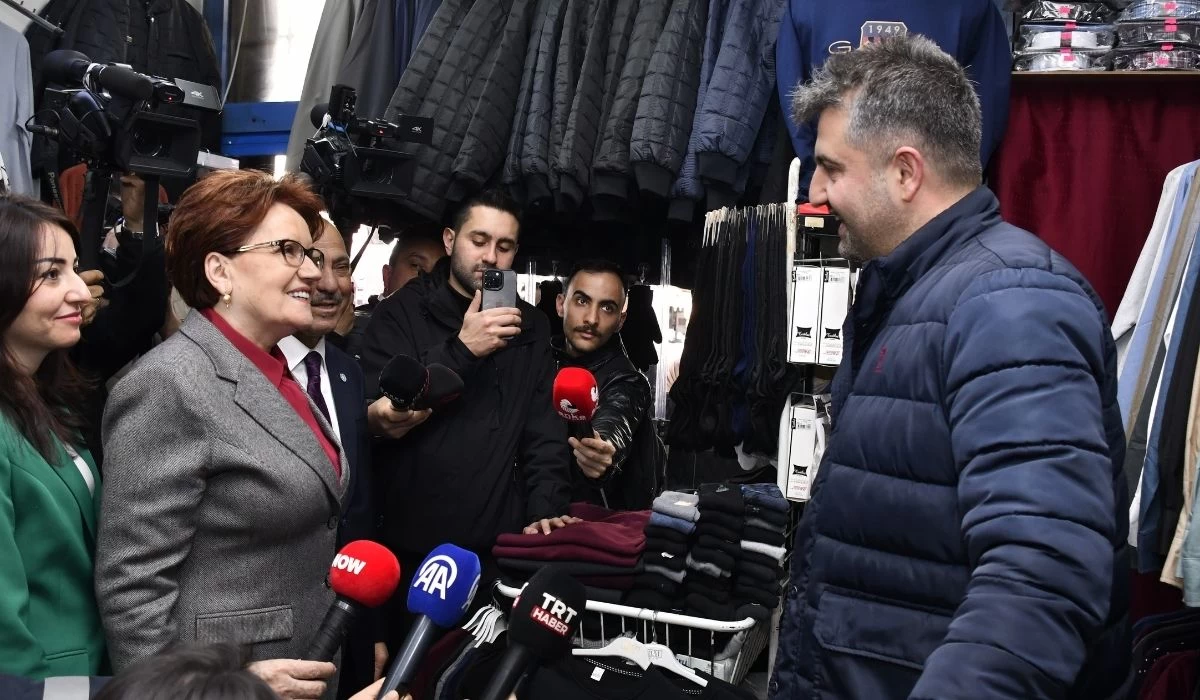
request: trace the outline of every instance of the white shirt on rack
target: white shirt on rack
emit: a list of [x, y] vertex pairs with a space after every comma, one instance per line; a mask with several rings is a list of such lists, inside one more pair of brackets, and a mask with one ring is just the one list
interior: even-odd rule
[[321, 371], [320, 390], [330, 414], [329, 418], [336, 438], [340, 447], [340, 433], [339, 422], [326, 359], [326, 340], [322, 337], [315, 348], [310, 348], [294, 336], [289, 336], [279, 341], [278, 346], [284, 357], [291, 374], [304, 390], [307, 391], [308, 374], [305, 364], [305, 358], [311, 352], [316, 351], [321, 357]]

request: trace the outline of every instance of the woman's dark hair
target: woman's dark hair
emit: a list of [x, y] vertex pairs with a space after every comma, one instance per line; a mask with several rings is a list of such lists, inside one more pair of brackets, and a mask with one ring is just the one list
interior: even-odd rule
[[[59, 349], [49, 353], [31, 378], [19, 371], [14, 357], [4, 345], [0, 353], [0, 410], [30, 442], [47, 461], [53, 463], [58, 456], [54, 437], [66, 444], [80, 444], [83, 427], [82, 406], [88, 386], [69, 358], [68, 349]], [[78, 247], [78, 234], [72, 221], [61, 212], [38, 201], [19, 195], [0, 195], [0, 342], [24, 308], [37, 283], [36, 262], [43, 233], [53, 226], [64, 228]]]
[[268, 684], [245, 668], [249, 658], [245, 650], [233, 644], [217, 644], [184, 646], [153, 656], [142, 659], [122, 671], [95, 696], [92, 700], [279, 700]]

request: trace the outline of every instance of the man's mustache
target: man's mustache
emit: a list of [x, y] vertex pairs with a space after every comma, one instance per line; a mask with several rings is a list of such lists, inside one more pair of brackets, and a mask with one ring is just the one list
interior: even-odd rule
[[341, 304], [345, 297], [342, 293], [338, 292], [329, 293], [316, 290], [310, 294], [310, 305], [337, 305]]

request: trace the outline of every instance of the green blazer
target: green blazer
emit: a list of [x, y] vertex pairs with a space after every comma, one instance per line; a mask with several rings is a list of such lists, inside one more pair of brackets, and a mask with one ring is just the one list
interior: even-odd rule
[[84, 449], [81, 453], [91, 470], [96, 487], [92, 496], [82, 475], [62, 445], [54, 465], [47, 462], [6, 416], [0, 414], [0, 674], [10, 674], [39, 679], [51, 676], [93, 676], [107, 669], [104, 634], [94, 594], [93, 575], [97, 513], [100, 500], [100, 478], [90, 454]]

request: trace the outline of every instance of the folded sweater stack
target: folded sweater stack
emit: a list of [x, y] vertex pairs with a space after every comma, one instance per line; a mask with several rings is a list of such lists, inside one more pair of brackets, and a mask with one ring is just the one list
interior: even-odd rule
[[624, 605], [662, 611], [679, 610], [682, 602], [682, 585], [687, 573], [686, 562], [699, 515], [697, 495], [665, 490], [652, 504], [652, 511], [644, 530], [645, 545], [641, 561], [641, 572], [633, 581], [633, 589], [625, 596]]

